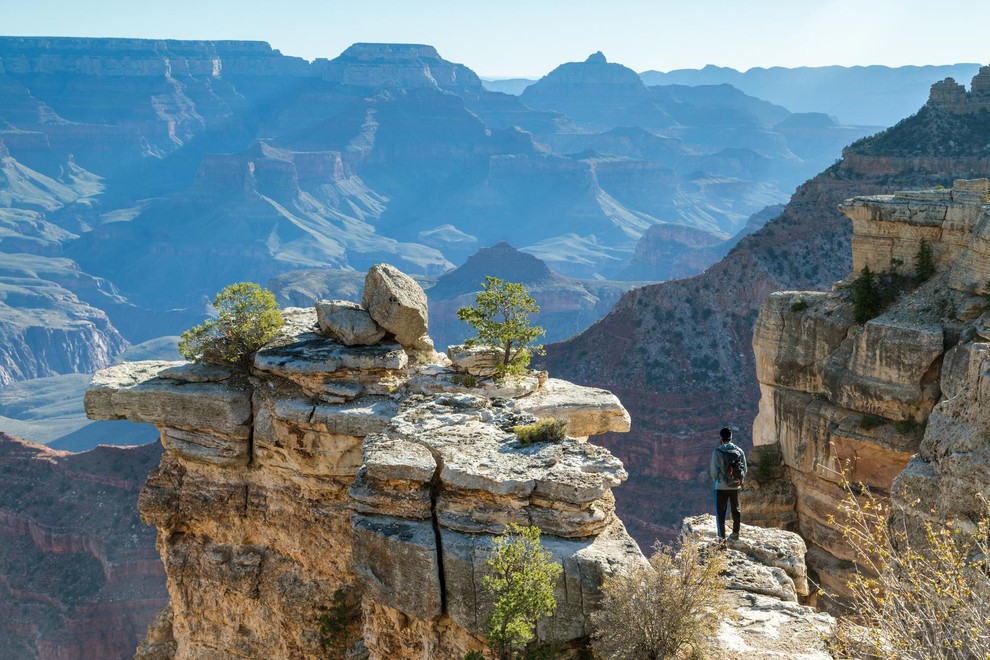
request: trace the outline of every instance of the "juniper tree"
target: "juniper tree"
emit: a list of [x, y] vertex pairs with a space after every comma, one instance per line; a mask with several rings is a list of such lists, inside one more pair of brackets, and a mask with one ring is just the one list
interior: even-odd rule
[[284, 318], [271, 292], [250, 281], [225, 286], [215, 297], [212, 304], [218, 316], [182, 333], [178, 346], [179, 353], [188, 360], [221, 363], [247, 367], [254, 352], [276, 337], [284, 322]]
[[478, 295], [474, 306], [460, 308], [457, 312], [458, 318], [474, 327], [478, 337], [467, 340], [467, 345], [488, 345], [500, 348], [503, 357], [496, 370], [499, 376], [521, 373], [529, 363], [532, 352], [539, 351], [541, 346], [528, 346], [539, 337], [545, 335], [545, 329], [531, 324], [528, 314], [539, 312], [539, 307], [522, 283], [505, 282], [498, 278], [487, 276]]

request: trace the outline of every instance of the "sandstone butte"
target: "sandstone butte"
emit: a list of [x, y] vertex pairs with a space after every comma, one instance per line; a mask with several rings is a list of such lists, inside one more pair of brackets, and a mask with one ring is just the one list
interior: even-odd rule
[[[453, 360], [434, 351], [426, 333], [426, 298], [411, 279], [388, 265], [371, 268], [363, 298], [372, 305], [326, 304], [321, 311], [288, 308], [282, 336], [257, 353], [249, 375], [206, 364], [159, 362], [124, 363], [96, 373], [86, 397], [87, 414], [94, 419], [150, 422], [158, 427], [165, 452], [138, 498], [141, 517], [159, 530], [157, 545], [166, 570], [170, 604], [158, 615], [136, 655], [140, 658], [321, 658], [320, 621], [338, 588], [360, 600], [360, 647], [372, 658], [460, 658], [473, 649], [493, 658], [482, 634], [492, 605], [480, 582], [495, 538], [509, 522], [540, 526], [543, 544], [564, 569], [555, 587], [557, 610], [537, 627], [540, 640], [555, 640], [575, 652], [586, 646], [603, 578], [644, 564], [644, 556], [615, 513], [611, 489], [628, 477], [620, 461], [586, 437], [629, 429], [629, 416], [613, 394], [530, 373], [500, 384], [468, 373], [484, 369], [473, 352], [452, 350]], [[738, 614], [722, 626], [726, 657], [769, 658], [797, 649], [809, 658], [825, 658], [822, 639], [832, 620], [797, 602], [808, 594], [803, 541], [793, 532], [745, 527], [745, 540], [732, 545], [729, 595]], [[572, 436], [560, 443], [520, 446], [511, 427], [550, 417], [567, 418]], [[685, 534], [712, 539], [711, 516], [685, 521]], [[347, 338], [350, 347], [321, 333]]]
[[[971, 533], [985, 511], [979, 497], [990, 495], [990, 443], [990, 406], [986, 405], [990, 382], [990, 187], [987, 179], [957, 180], [954, 187], [847, 199], [839, 209], [852, 220], [852, 273], [826, 293], [780, 292], [769, 296], [758, 317], [752, 337], [762, 398], [754, 425], [752, 463], [765, 462], [767, 478], [746, 493], [745, 509], [751, 522], [797, 530], [810, 546], [807, 560], [810, 578], [841, 599], [854, 556], [829, 517], [844, 494], [838, 483], [841, 470], [893, 503], [895, 514], [910, 523], [933, 517]], [[911, 272], [922, 240], [932, 247], [937, 272], [928, 282], [904, 292], [888, 309], [862, 325], [854, 322], [848, 287], [864, 266], [882, 274], [900, 259], [903, 272]]]

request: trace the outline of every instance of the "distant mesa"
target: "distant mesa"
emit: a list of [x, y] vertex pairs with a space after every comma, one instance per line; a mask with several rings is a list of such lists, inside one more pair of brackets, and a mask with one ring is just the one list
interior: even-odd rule
[[484, 91], [480, 79], [469, 67], [444, 60], [433, 46], [418, 44], [356, 43], [345, 50], [341, 55], [325, 64], [322, 76], [324, 80], [360, 87], [393, 87], [407, 89], [427, 87], [456, 92], [470, 91], [476, 93]]
[[594, 63], [607, 64], [607, 59], [601, 51], [597, 51], [597, 52], [591, 55], [586, 59], [586, 63]]

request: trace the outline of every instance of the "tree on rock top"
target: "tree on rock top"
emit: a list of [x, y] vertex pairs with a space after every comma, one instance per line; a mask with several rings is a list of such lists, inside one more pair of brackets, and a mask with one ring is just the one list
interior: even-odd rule
[[539, 337], [546, 334], [542, 327], [532, 325], [528, 313], [539, 313], [539, 307], [523, 284], [506, 282], [498, 278], [487, 276], [473, 306], [460, 308], [457, 313], [459, 319], [474, 327], [478, 337], [467, 340], [467, 346], [486, 345], [494, 347], [501, 351], [501, 361], [497, 368], [497, 376], [522, 373], [528, 365], [533, 351], [539, 351], [541, 346], [528, 346]]
[[218, 316], [182, 333], [178, 346], [179, 353], [188, 360], [232, 365], [247, 368], [255, 352], [276, 337], [284, 322], [284, 318], [271, 292], [250, 281], [228, 285], [214, 297], [213, 306]]

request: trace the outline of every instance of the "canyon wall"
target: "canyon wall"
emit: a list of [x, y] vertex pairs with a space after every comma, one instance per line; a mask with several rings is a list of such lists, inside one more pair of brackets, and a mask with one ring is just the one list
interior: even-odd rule
[[[844, 476], [887, 498], [895, 487], [898, 502], [909, 517], [926, 516], [939, 505], [938, 520], [970, 519], [979, 512], [977, 493], [986, 491], [986, 479], [980, 479], [979, 446], [970, 446], [986, 427], [980, 412], [981, 365], [990, 347], [980, 333], [987, 319], [990, 242], [990, 183], [985, 179], [956, 181], [952, 188], [859, 197], [847, 200], [839, 209], [852, 220], [852, 260], [855, 270], [829, 292], [778, 292], [768, 298], [757, 320], [752, 338], [761, 398], [753, 429], [754, 463], [760, 463], [762, 451], [784, 464], [783, 480], [763, 479], [747, 497], [747, 508], [757, 522], [795, 527], [809, 544], [808, 566], [826, 593], [842, 597], [854, 556], [831, 517], [845, 492], [839, 483]], [[856, 323], [851, 282], [867, 267], [896, 291], [896, 298], [878, 315], [862, 323]], [[911, 275], [923, 242], [931, 248], [936, 274], [921, 284]]]
[[114, 658], [129, 657], [155, 615], [168, 602], [163, 568], [154, 550], [154, 534], [139, 520], [135, 506], [143, 478], [160, 457], [161, 449], [153, 445], [123, 448], [103, 447], [77, 454], [59, 452], [0, 433], [0, 574], [0, 658], [48, 658], [64, 660], [99, 657]]

